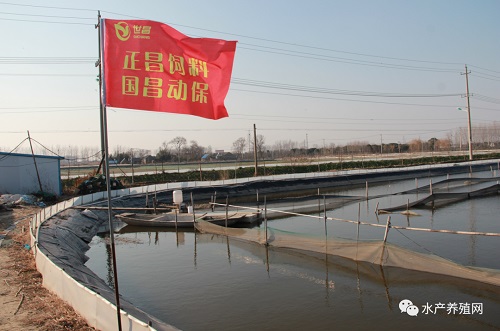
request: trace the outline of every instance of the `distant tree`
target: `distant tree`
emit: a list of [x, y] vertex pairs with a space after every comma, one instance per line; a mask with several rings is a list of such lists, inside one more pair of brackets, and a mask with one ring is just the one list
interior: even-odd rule
[[246, 139], [242, 137], [239, 138], [233, 142], [233, 151], [237, 154], [239, 155], [240, 159], [241, 159], [244, 149], [245, 151], [246, 143]]
[[451, 150], [451, 139], [440, 139], [436, 141], [434, 147], [437, 150], [446, 151]]
[[421, 152], [423, 149], [423, 141], [419, 139], [414, 139], [409, 142], [410, 152]]
[[187, 144], [187, 142], [186, 138], [178, 136], [178, 137], [173, 138], [169, 143], [169, 144], [173, 145], [174, 150], [176, 151], [178, 162], [178, 172], [180, 172], [180, 160], [182, 148]]
[[[262, 155], [265, 150], [265, 138], [264, 136], [259, 134], [259, 135], [256, 136], [256, 141], [257, 151], [258, 155], [262, 158]], [[255, 144], [252, 144], [252, 148], [253, 146]]]
[[156, 160], [163, 163], [164, 162], [168, 162], [172, 160], [172, 155], [169, 150], [168, 145], [165, 141], [159, 149], [156, 155]]
[[189, 159], [193, 161], [199, 161], [204, 153], [204, 147], [200, 146], [195, 140], [191, 140], [190, 143], [190, 145], [186, 152], [189, 156]]
[[436, 146], [436, 144], [438, 140], [438, 139], [433, 137], [428, 140], [428, 144], [430, 151], [434, 151]]

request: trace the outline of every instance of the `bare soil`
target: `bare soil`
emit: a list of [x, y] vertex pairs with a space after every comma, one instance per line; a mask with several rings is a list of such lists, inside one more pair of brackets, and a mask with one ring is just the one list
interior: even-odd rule
[[37, 330], [96, 330], [88, 326], [84, 319], [73, 310], [73, 308], [42, 286], [42, 276], [36, 269], [34, 258], [29, 246], [30, 241], [29, 234], [29, 217], [38, 211], [38, 207], [24, 206], [10, 210], [0, 210], [0, 233], [4, 234], [12, 224], [16, 224], [15, 228], [8, 232], [0, 251], [0, 331], [24, 330], [28, 331]]

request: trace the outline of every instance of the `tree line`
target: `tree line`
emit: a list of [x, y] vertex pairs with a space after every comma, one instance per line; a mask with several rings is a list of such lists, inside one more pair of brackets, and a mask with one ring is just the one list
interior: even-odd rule
[[[231, 151], [225, 151], [224, 154], [231, 154], [233, 160], [253, 160], [255, 151], [259, 159], [272, 159], [285, 158], [330, 156], [339, 157], [351, 155], [395, 153], [412, 153], [458, 151], [468, 151], [468, 128], [459, 128], [446, 134], [444, 138], [439, 139], [434, 137], [427, 140], [418, 138], [405, 142], [392, 142], [377, 144], [372, 144], [366, 141], [352, 141], [342, 145], [337, 145], [333, 143], [320, 145], [316, 144], [309, 147], [307, 143], [290, 140], [281, 140], [268, 145], [264, 136], [259, 134], [253, 139], [242, 137], [237, 138], [232, 144]], [[188, 141], [185, 137], [177, 136], [171, 140], [163, 142], [156, 151], [120, 146], [116, 146], [111, 150], [110, 158], [118, 163], [168, 163], [199, 162], [204, 155], [212, 156], [206, 160], [217, 160], [222, 151], [213, 150], [211, 146], [203, 146], [194, 140]], [[102, 155], [99, 147], [62, 146], [58, 145], [50, 148], [38, 149], [35, 153], [45, 155], [57, 155], [65, 157], [61, 164], [76, 164], [100, 162]], [[495, 122], [481, 125], [477, 125], [472, 128], [473, 149], [500, 149], [500, 122]], [[17, 149], [16, 152], [30, 154], [29, 147]]]

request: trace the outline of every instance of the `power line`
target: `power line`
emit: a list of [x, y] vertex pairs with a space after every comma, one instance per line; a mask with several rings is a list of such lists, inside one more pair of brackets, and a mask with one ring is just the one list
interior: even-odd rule
[[[405, 70], [420, 71], [424, 71], [450, 73], [455, 73], [459, 70], [449, 69], [445, 69], [424, 67], [410, 66], [406, 65], [392, 64], [377, 62], [343, 58], [327, 56], [315, 54], [294, 51], [286, 50], [282, 50], [282, 52], [265, 50], [252, 48], [244, 47], [239, 46], [238, 49], [244, 49], [268, 53], [296, 57], [332, 62], [343, 63], [355, 65], [359, 65], [385, 68]], [[303, 54], [310, 54], [308, 55], [301, 55]]]
[[[331, 124], [336, 126], [355, 125], [367, 125], [371, 123], [367, 122], [366, 123], [355, 121], [357, 122], [337, 122], [339, 121], [331, 122], [325, 122], [325, 120], [319, 121], [315, 121], [314, 118], [310, 118], [307, 120], [301, 119], [303, 120], [295, 119], [297, 120], [283, 119], [270, 119], [266, 118], [265, 122], [293, 123], [312, 124]], [[415, 124], [430, 126], [437, 125], [441, 125], [444, 123], [440, 123], [432, 121], [423, 121], [420, 118], [418, 123], [413, 120], [407, 119], [399, 119], [397, 123], [390, 125], [398, 125], [398, 127], [409, 126], [415, 126]], [[454, 121], [448, 120], [445, 124], [459, 124], [463, 122], [458, 119]], [[234, 119], [251, 120], [248, 118], [232, 118]], [[257, 121], [260, 118], [256, 118]], [[411, 120], [413, 122], [407, 122]], [[350, 120], [355, 120], [354, 118]]]
[[67, 16], [48, 15], [32, 14], [26, 14], [6, 12], [0, 12], [0, 14], [10, 15], [21, 16], [41, 17], [50, 18], [57, 18], [72, 19], [91, 20], [96, 20], [96, 18], [83, 17]]
[[400, 98], [427, 98], [442, 97], [459, 96], [463, 93], [435, 94], [413, 94], [391, 93], [372, 92], [332, 89], [317, 87], [312, 87], [295, 85], [278, 83], [245, 79], [233, 78], [232, 83], [251, 86], [271, 88], [287, 90], [308, 92], [321, 93], [334, 94], [349, 95], [362, 96]]
[[332, 100], [368, 103], [380, 104], [403, 105], [411, 106], [432, 107], [454, 107], [452, 106], [447, 106], [431, 104], [406, 103], [390, 102], [379, 101], [354, 99], [340, 98], [328, 97], [320, 96], [302, 95], [286, 93], [269, 92], [261, 91], [250, 90], [240, 89], [235, 89], [231, 88], [231, 91], [238, 91], [254, 93], [258, 93], [275, 95], [299, 97], [315, 99]]
[[0, 160], [4, 159], [10, 156], [10, 154], [11, 154], [21, 146], [28, 138], [23, 139], [16, 147], [15, 147], [9, 152], [5, 155], [0, 158]]
[[[314, 46], [263, 38], [240, 34], [225, 32], [209, 29], [175, 23], [167, 23], [169, 24], [187, 28], [210, 32], [261, 41], [284, 45], [303, 48], [319, 50], [328, 52], [352, 55], [357, 56], [374, 58], [398, 61], [447, 65], [462, 65], [462, 63], [456, 62], [434, 61], [395, 57], [386, 56], [355, 52], [341, 50]], [[28, 4], [21, 4], [6, 2], [0, 2], [0, 4], [15, 6], [50, 9], [69, 10], [76, 11], [97, 12], [97, 9], [53, 6], [32, 5]], [[62, 16], [40, 15], [9, 13], [3, 13], [6, 14], [15, 15], [34, 16], [49, 17], [75, 19], [94, 19], [92, 18], [74, 17]], [[145, 19], [140, 17], [102, 10], [103, 13], [138, 19]], [[32, 22], [50, 23], [73, 24], [79, 24], [75, 22], [60, 22], [38, 21], [34, 21]], [[472, 67], [499, 73], [498, 71], [482, 68], [478, 66], [470, 65]], [[441, 70], [448, 71], [452, 69], [440, 69], [434, 68], [433, 70]], [[389, 65], [397, 68], [400, 65]], [[423, 70], [423, 67], [422, 67], [416, 70]], [[91, 24], [80, 23], [80, 24], [93, 25]], [[266, 46], [257, 46], [261, 48]], [[297, 51], [289, 51], [293, 53]], [[363, 62], [359, 60], [353, 60], [356, 61]]]
[[93, 26], [95, 25], [90, 23], [72, 22], [52, 21], [33, 20], [21, 19], [14, 19], [4, 18], [0, 18], [0, 20], [7, 21], [27, 22], [34, 23], [40, 23], [59, 24], [79, 25]]
[[84, 11], [88, 11], [97, 12], [97, 10], [93, 9], [72, 8], [66, 7], [48, 6], [36, 5], [26, 4], [22, 4], [6, 2], [0, 2], [0, 4], [10, 5], [13, 6], [32, 7], [36, 8], [55, 9], [67, 10]]
[[[50, 109], [52, 110], [47, 110], [25, 111], [18, 111], [20, 110], [12, 111], [0, 111], [0, 114], [15, 114], [36, 113], [41, 113], [62, 112], [75, 112], [82, 111], [95, 110], [97, 111], [99, 107], [97, 106], [93, 106], [95, 107], [33, 107], [36, 109], [44, 109], [48, 108]], [[34, 109], [31, 107], [26, 107], [22, 108], [0, 108], [0, 110], [3, 109]], [[52, 109], [50, 108], [61, 108], [59, 109]]]
[[[365, 118], [361, 119], [352, 117], [326, 117], [320, 116], [322, 117], [300, 116], [291, 116], [285, 115], [287, 116], [273, 115], [252, 115], [236, 113], [232, 113], [232, 115], [242, 116], [247, 117], [272, 118], [276, 118], [278, 119], [282, 118], [289, 119], [304, 119], [327, 120], [331, 120], [335, 121], [344, 120], [353, 120], [366, 121], [370, 123], [379, 121], [383, 122], [392, 121], [402, 121], [402, 119], [388, 118]], [[449, 122], [450, 118], [441, 118], [443, 119], [436, 118], [432, 118], [432, 122], [439, 121]], [[405, 118], [404, 121], [414, 121], [421, 120], [421, 118]]]
[[[167, 23], [169, 24], [188, 28], [228, 35], [256, 40], [263, 41], [280, 44], [305, 48], [345, 54], [368, 57], [387, 59], [392, 60], [414, 62], [425, 63], [429, 63], [451, 65], [463, 65], [463, 63], [453, 62], [431, 61], [402, 58], [390, 57], [363, 53], [344, 51], [327, 48], [288, 42], [274, 40], [270, 39], [255, 37], [244, 35], [219, 31], [215, 30], [208, 29], [174, 23]], [[126, 16], [118, 13], [102, 11], [104, 12], [117, 15]], [[132, 15], [127, 17], [133, 17]]]
[[[276, 48], [258, 45], [246, 44], [251, 46], [283, 51], [281, 52], [275, 52], [258, 49], [239, 47], [239, 48], [271, 53], [276, 53], [281, 55], [296, 56], [311, 58], [318, 60], [322, 60], [339, 62], [351, 64], [373, 66], [397, 69], [425, 71], [442, 72], [456, 72], [455, 69], [434, 68], [413, 66], [385, 63], [344, 58], [334, 57], [329, 56]], [[423, 63], [428, 63], [450, 65], [457, 65], [462, 63], [437, 61], [428, 61], [412, 59], [391, 57], [344, 51], [337, 50], [320, 47], [316, 47], [294, 43], [285, 42], [243, 35], [228, 33], [207, 29], [172, 23], [168, 23], [190, 28], [230, 35], [233, 35], [246, 38], [286, 45], [319, 50], [366, 57], [380, 58], [399, 61]], [[35, 15], [3, 12], [3, 14], [60, 18], [77, 19], [95, 19], [89, 18], [65, 16], [43, 15]], [[42, 8], [72, 10], [96, 11], [91, 9], [72, 8], [64, 7], [39, 6], [33, 5], [21, 5], [24, 6]], [[24, 21], [47, 23], [77, 24], [94, 25], [85, 23], [69, 22], [39, 21], [30, 20], [19, 20]], [[106, 12], [117, 15], [138, 18], [133, 16], [112, 12]], [[20, 5], [11, 3], [2, 3], [12, 5]]]
[[28, 76], [37, 77], [96, 77], [96, 75], [86, 74], [46, 74], [48, 73], [42, 74], [37, 74], [33, 73], [27, 74], [4, 73], [0, 73], [0, 76], [15, 76], [24, 77]]
[[500, 104], [500, 99], [495, 98], [479, 94], [475, 93], [471, 96], [473, 96], [475, 100], [478, 100], [491, 103]]
[[95, 57], [0, 57], [0, 64], [24, 64], [22, 65], [29, 64], [95, 64]]
[[500, 71], [496, 71], [491, 69], [488, 69], [473, 65], [468, 65], [469, 67], [473, 67], [479, 69], [492, 72], [499, 73], [500, 75]]

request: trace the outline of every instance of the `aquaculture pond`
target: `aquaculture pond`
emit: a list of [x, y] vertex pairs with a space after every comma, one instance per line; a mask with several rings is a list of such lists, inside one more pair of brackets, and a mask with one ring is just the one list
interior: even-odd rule
[[[218, 235], [181, 231], [131, 227], [126, 226], [116, 236], [117, 271], [121, 295], [141, 309], [180, 329], [187, 330], [364, 330], [370, 329], [405, 330], [435, 329], [472, 330], [496, 330], [500, 328], [500, 288], [477, 281], [363, 263], [333, 256], [312, 256], [296, 250], [275, 248]], [[385, 234], [385, 227], [359, 226], [353, 223], [328, 220], [325, 227], [323, 208], [326, 203], [321, 194], [328, 194], [328, 201], [348, 197], [365, 197], [367, 190], [370, 198], [353, 200], [338, 208], [327, 210], [327, 217], [385, 225], [390, 215], [391, 224], [405, 227], [500, 233], [500, 198], [496, 193], [456, 202], [436, 200], [434, 208], [427, 205], [410, 208], [411, 216], [396, 212], [389, 214], [376, 213], [377, 209], [401, 206], [424, 198], [432, 192], [472, 192], [496, 184], [495, 180], [485, 182], [468, 180], [466, 175], [455, 175], [450, 177], [427, 178], [381, 183], [351, 190], [321, 192], [317, 200], [309, 200], [307, 204], [317, 204], [319, 210], [309, 216], [291, 215], [268, 220], [268, 231], [274, 235], [286, 233], [308, 238], [323, 237], [365, 241], [382, 240]], [[387, 235], [387, 242], [412, 251], [440, 257], [463, 265], [500, 270], [500, 237], [427, 232], [390, 229]], [[109, 242], [105, 237], [96, 235], [87, 254], [90, 259], [86, 265], [108, 283], [112, 283]], [[290, 209], [290, 202], [269, 204], [272, 209]], [[474, 174], [475, 179], [493, 177], [491, 172]], [[417, 186], [424, 189], [413, 191]], [[258, 227], [265, 229], [262, 222]]]

